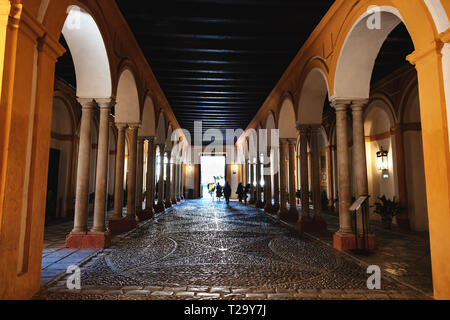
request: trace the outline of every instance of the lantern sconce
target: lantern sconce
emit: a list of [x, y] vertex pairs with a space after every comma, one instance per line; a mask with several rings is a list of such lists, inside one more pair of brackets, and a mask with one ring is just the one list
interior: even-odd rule
[[382, 172], [382, 178], [384, 179], [388, 179], [389, 177], [388, 155], [388, 151], [384, 150], [382, 146], [380, 149], [381, 150], [377, 152], [377, 166], [378, 170]]

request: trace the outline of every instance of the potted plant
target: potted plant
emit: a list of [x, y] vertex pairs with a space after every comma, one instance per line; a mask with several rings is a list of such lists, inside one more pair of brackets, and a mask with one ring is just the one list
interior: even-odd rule
[[396, 201], [394, 196], [393, 200], [388, 199], [383, 195], [382, 197], [378, 197], [378, 199], [382, 202], [378, 202], [374, 204], [375, 209], [374, 212], [380, 215], [382, 219], [382, 223], [384, 228], [387, 229], [391, 229], [392, 224], [392, 220], [400, 211], [400, 204]]

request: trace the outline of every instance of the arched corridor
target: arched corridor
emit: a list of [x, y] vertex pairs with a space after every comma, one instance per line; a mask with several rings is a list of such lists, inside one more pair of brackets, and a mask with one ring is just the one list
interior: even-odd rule
[[[384, 0], [250, 1], [214, 0], [158, 1], [140, 5], [124, 0], [0, 0], [0, 262], [0, 299], [310, 299], [450, 299], [450, 132], [450, 3], [446, 0]], [[214, 172], [207, 176], [202, 160], [210, 156], [225, 158]], [[380, 271], [382, 288], [369, 286], [369, 268]], [[67, 280], [81, 272], [74, 292]]]

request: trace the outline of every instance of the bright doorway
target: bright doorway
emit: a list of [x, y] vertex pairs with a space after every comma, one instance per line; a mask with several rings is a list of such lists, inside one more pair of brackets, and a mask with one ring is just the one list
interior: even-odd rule
[[225, 185], [225, 177], [226, 159], [225, 155], [219, 155], [215, 156], [201, 156], [201, 190], [202, 188], [201, 194], [203, 198], [211, 198], [211, 195], [209, 191], [209, 185], [212, 184], [215, 186], [218, 182], [222, 187]]

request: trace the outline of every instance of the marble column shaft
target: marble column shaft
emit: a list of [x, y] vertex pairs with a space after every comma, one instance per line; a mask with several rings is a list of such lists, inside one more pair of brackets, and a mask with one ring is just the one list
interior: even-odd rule
[[300, 185], [301, 193], [301, 197], [302, 219], [307, 221], [310, 217], [309, 212], [309, 187], [308, 153], [307, 149], [308, 137], [308, 128], [305, 126], [301, 126], [300, 129], [300, 169], [301, 187]]
[[294, 139], [290, 139], [288, 140], [289, 148], [289, 195], [290, 211], [292, 211], [296, 210], [296, 195], [295, 174], [295, 146], [296, 140]]
[[129, 144], [128, 148], [129, 150], [128, 165], [128, 169], [127, 202], [127, 208], [126, 219], [136, 219], [136, 197], [137, 175], [136, 169], [137, 165], [137, 138], [139, 125], [130, 124], [128, 129], [129, 137]]
[[82, 234], [87, 232], [88, 208], [89, 186], [90, 160], [91, 148], [92, 148], [91, 135], [93, 114], [96, 104], [93, 99], [78, 99], [78, 100], [82, 107], [82, 112], [80, 130], [80, 136], [78, 156], [77, 182], [76, 189], [75, 213], [74, 218], [74, 227], [71, 233], [74, 234]]
[[158, 183], [158, 204], [163, 204], [164, 200], [163, 194], [164, 192], [164, 147], [166, 146], [162, 145], [159, 145], [160, 157], [160, 171]]
[[149, 211], [153, 210], [154, 202], [154, 188], [155, 184], [154, 180], [155, 180], [154, 176], [155, 172], [155, 154], [154, 141], [154, 137], [150, 137], [148, 140], [148, 144], [147, 165], [146, 188], [146, 201], [145, 210]]
[[114, 199], [114, 211], [113, 215], [112, 220], [118, 220], [122, 219], [123, 215], [123, 207], [124, 185], [124, 169], [125, 147], [125, 130], [127, 126], [126, 124], [116, 123], [118, 134], [116, 148], [115, 173]]
[[91, 232], [98, 233], [104, 233], [106, 229], [105, 223], [107, 207], [108, 168], [109, 150], [109, 119], [111, 104], [111, 99], [99, 99], [96, 101], [99, 105], [100, 109], [99, 131], [97, 160], [96, 179], [94, 214], [94, 223]]
[[143, 174], [144, 160], [143, 162], [144, 154], [144, 146], [145, 138], [143, 137], [138, 137], [137, 142], [137, 175], [136, 182], [137, 180], [136, 187], [136, 211], [142, 211], [143, 195]]
[[339, 189], [338, 193], [339, 201], [339, 212], [340, 228], [337, 233], [342, 235], [349, 234], [353, 234], [352, 221], [349, 209], [351, 199], [349, 161], [348, 133], [347, 130], [347, 112], [350, 102], [344, 101], [333, 101], [333, 105], [336, 111], [336, 129], [337, 151], [338, 181]]
[[168, 161], [166, 167], [165, 166], [166, 174], [166, 184], [165, 197], [165, 201], [166, 205], [170, 204], [171, 202], [171, 174], [170, 170], [171, 166], [171, 159], [170, 154], [168, 151], [167, 157]]
[[280, 139], [280, 211], [285, 210], [286, 210], [287, 206], [286, 207], [287, 199], [287, 189], [286, 170], [287, 172], [286, 163], [286, 155], [287, 151], [288, 143], [286, 139]]
[[322, 215], [321, 201], [321, 197], [320, 178], [321, 180], [320, 171], [320, 158], [318, 140], [320, 132], [320, 125], [312, 125], [310, 133], [311, 141], [311, 158], [312, 180], [313, 206], [314, 206], [314, 219], [321, 219]]

